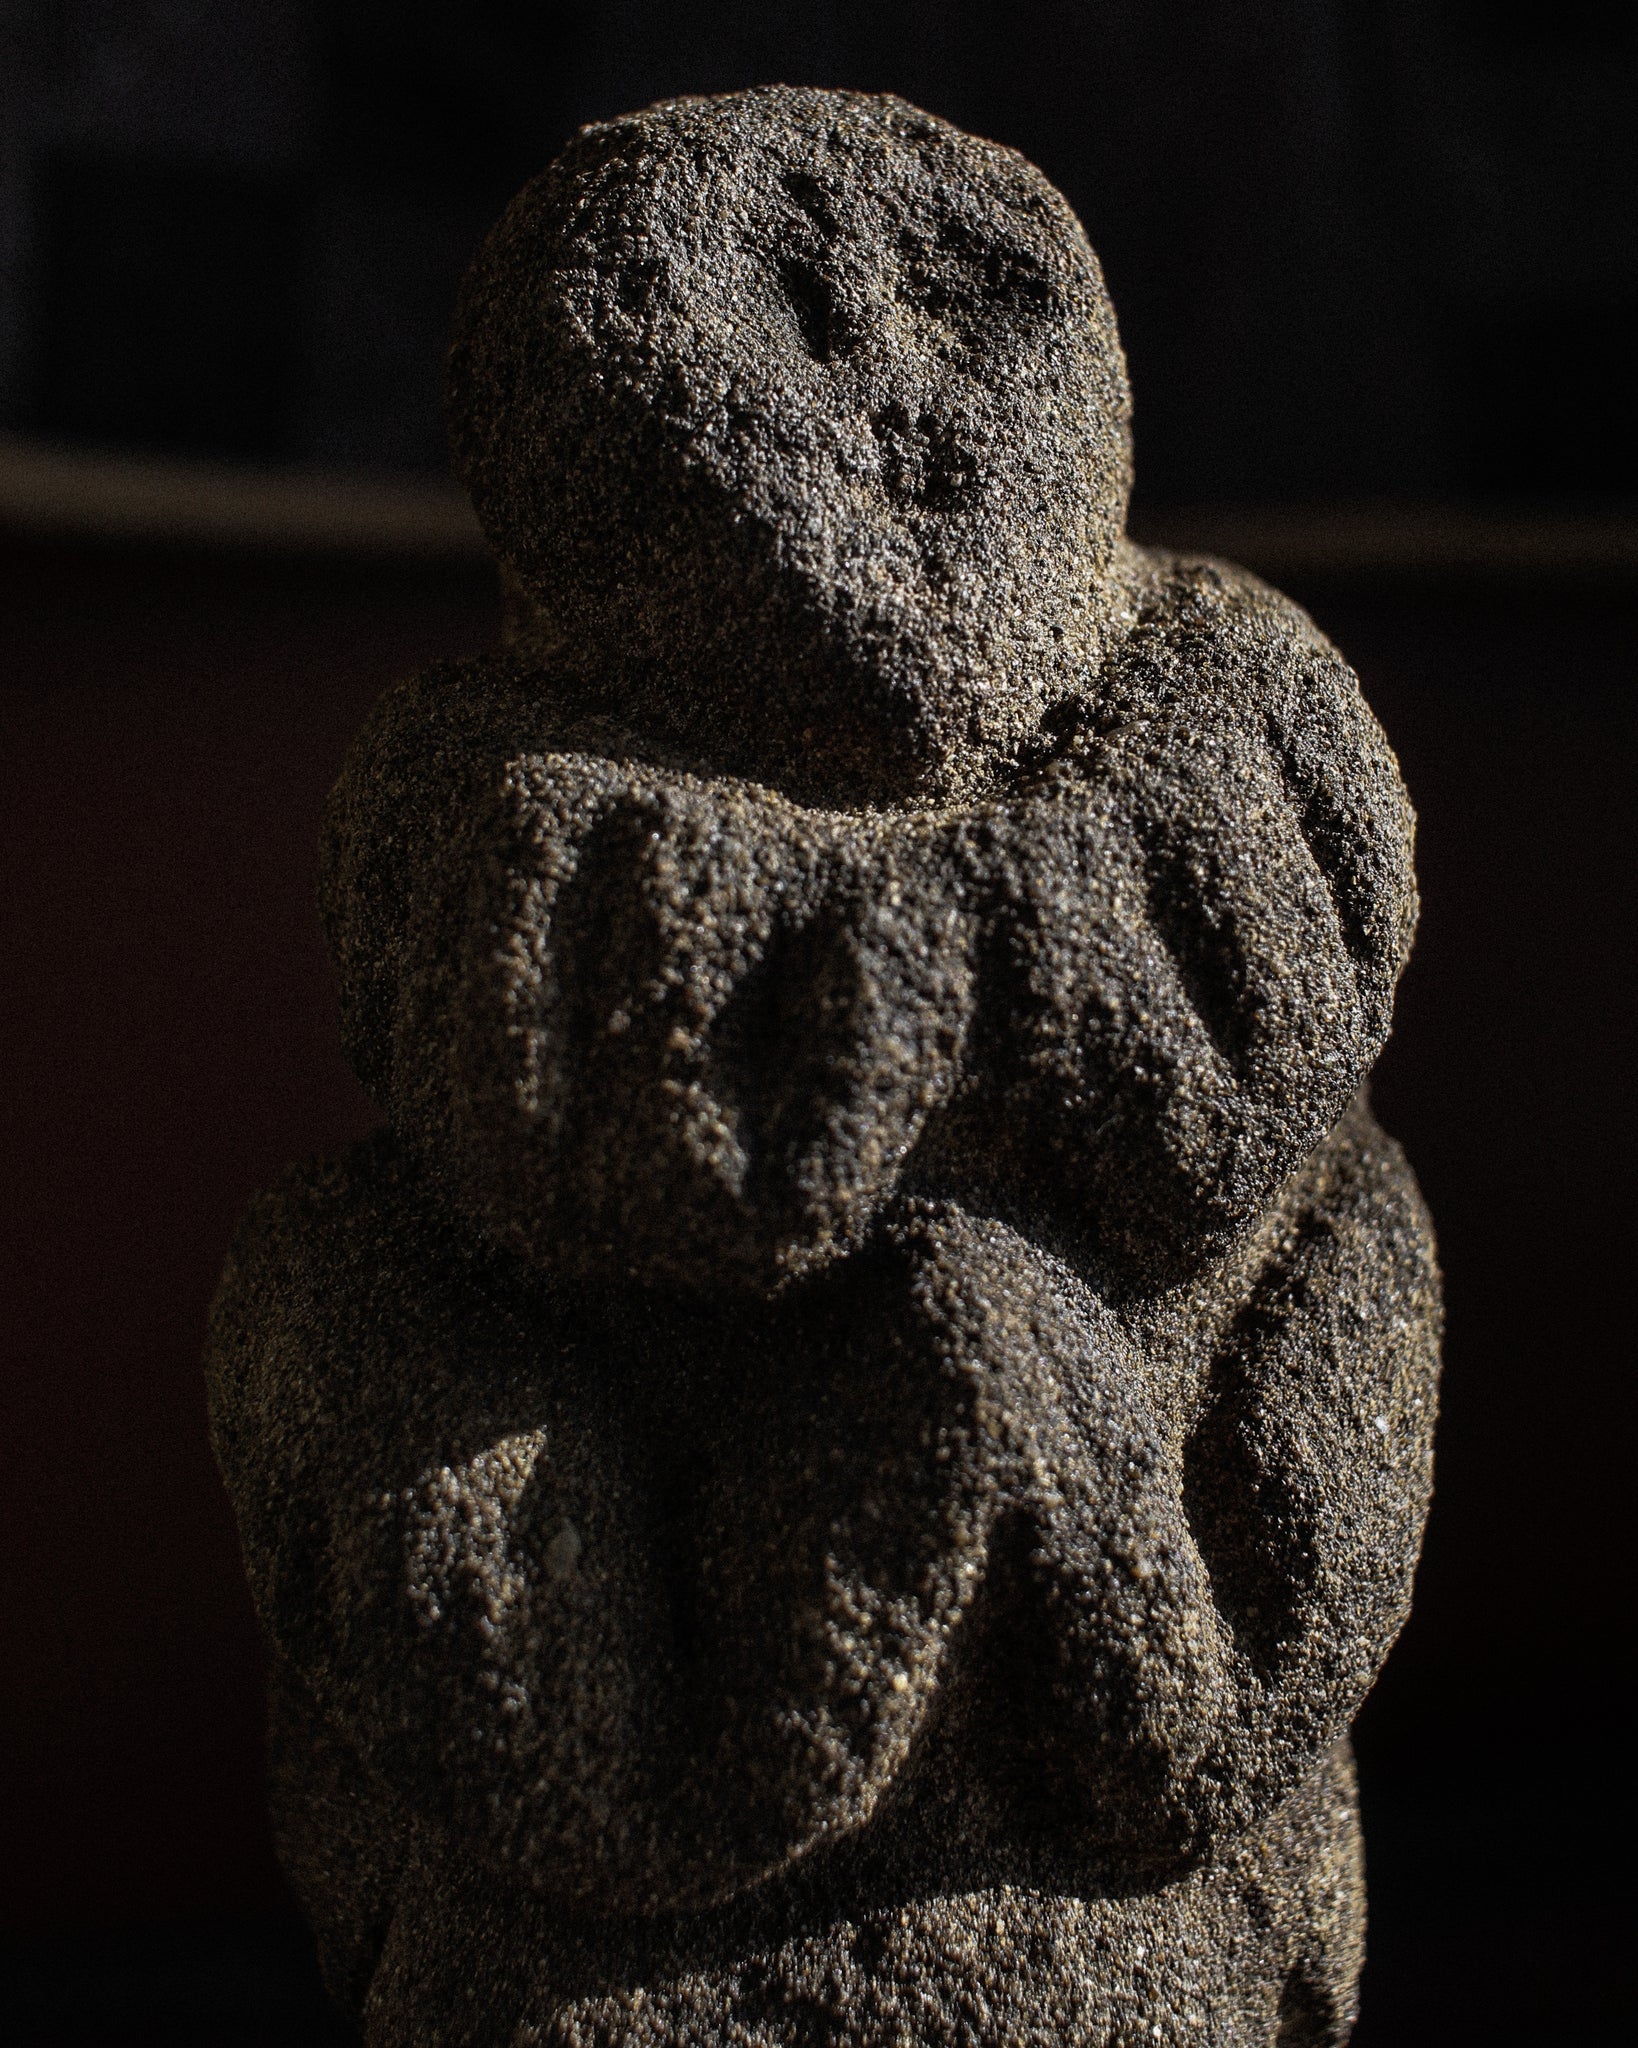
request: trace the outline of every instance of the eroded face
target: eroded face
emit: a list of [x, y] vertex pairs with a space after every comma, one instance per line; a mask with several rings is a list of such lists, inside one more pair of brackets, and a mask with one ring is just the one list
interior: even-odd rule
[[[829, 93], [773, 93], [660, 108], [580, 138], [581, 164], [556, 180], [551, 237], [535, 237], [532, 291], [566, 341], [557, 375], [595, 378], [599, 401], [622, 421], [641, 468], [622, 515], [640, 530], [647, 618], [605, 585], [604, 618], [695, 671], [695, 688], [735, 693], [734, 668], [758, 664], [724, 629], [723, 613], [746, 610], [761, 644], [761, 686], [739, 679], [740, 713], [818, 768], [823, 753], [873, 748], [905, 783], [933, 795], [1016, 746], [1096, 657], [1103, 583], [1126, 510], [1128, 405], [1123, 363], [1097, 263], [1066, 203], [1024, 160], [891, 102]], [[535, 574], [563, 582], [562, 549]]]

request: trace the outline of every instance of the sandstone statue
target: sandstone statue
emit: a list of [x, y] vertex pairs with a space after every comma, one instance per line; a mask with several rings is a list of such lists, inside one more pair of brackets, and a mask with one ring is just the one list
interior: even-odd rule
[[1100, 269], [1069, 206], [1028, 162], [889, 98], [774, 88], [670, 103], [584, 131], [505, 213], [465, 285], [450, 364], [453, 444], [509, 593], [507, 644], [389, 691], [357, 743], [328, 809], [321, 886], [349, 1056], [385, 1116], [377, 1137], [290, 1177], [249, 1212], [216, 1302], [209, 1367], [215, 1435], [270, 1653], [275, 1826], [334, 1991], [374, 2044], [1323, 2044], [1347, 2038], [1361, 1959], [1364, 1890], [1347, 1730], [1405, 1616], [1429, 1487], [1440, 1303], [1429, 1228], [1411, 1173], [1364, 1100], [1415, 921], [1410, 812], [1394, 759], [1347, 666], [1301, 611], [1242, 571], [1131, 544], [1128, 384]]

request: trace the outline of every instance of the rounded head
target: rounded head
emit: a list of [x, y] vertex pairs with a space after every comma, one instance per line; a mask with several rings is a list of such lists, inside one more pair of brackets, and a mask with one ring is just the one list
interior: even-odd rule
[[491, 542], [553, 642], [560, 665], [639, 734], [715, 771], [754, 775], [811, 800], [938, 803], [977, 793], [1037, 729], [1042, 716], [1093, 669], [1130, 482], [1128, 388], [1114, 320], [1095, 257], [1066, 201], [1025, 159], [887, 97], [777, 87], [663, 104], [584, 131], [512, 204], [483, 247], [462, 294], [450, 367], [455, 456]]

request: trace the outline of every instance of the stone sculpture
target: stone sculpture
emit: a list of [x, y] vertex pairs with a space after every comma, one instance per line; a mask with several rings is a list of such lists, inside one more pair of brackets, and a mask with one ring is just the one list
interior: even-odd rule
[[1405, 1615], [1429, 1484], [1439, 1308], [1430, 1232], [1409, 1170], [1363, 1100], [1414, 924], [1410, 813], [1393, 758], [1347, 667], [1300, 610], [1240, 571], [1132, 546], [1125, 369], [1096, 260], [1066, 203], [1026, 161], [885, 97], [771, 89], [667, 104], [584, 132], [510, 207], [467, 281], [451, 360], [453, 441], [510, 593], [509, 644], [391, 691], [355, 746], [325, 826], [323, 900], [350, 1057], [386, 1115], [380, 1135], [264, 1196], [246, 1218], [216, 1302], [209, 1370], [216, 1439], [271, 1656], [275, 1822], [333, 1987], [377, 2043], [1324, 2043], [1347, 2037], [1361, 1952], [1363, 1879], [1346, 1731]]

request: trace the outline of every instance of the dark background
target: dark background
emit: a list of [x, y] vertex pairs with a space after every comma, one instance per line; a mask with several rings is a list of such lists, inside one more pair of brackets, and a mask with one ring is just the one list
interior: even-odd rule
[[[478, 234], [575, 124], [667, 94], [772, 79], [891, 88], [1023, 149], [1065, 188], [1104, 257], [1133, 368], [1141, 506], [1391, 502], [1614, 512], [1638, 499], [1638, 35], [1631, 6], [1430, 0], [663, 7], [641, 0], [551, 9], [473, 0], [0, 0], [0, 431], [75, 446], [428, 475], [441, 470], [440, 359], [453, 289]], [[205, 1309], [237, 1210], [292, 1158], [363, 1130], [371, 1112], [342, 1066], [313, 901], [317, 808], [373, 695], [409, 667], [492, 636], [495, 604], [484, 572], [45, 541], [0, 535], [0, 1111], [4, 1349], [0, 1427], [0, 2038], [38, 2043], [318, 2043], [332, 2036], [261, 1818], [258, 1652], [229, 1517], [208, 1455], [198, 1363]], [[1631, 2025], [1625, 1686], [1632, 1355], [1634, 577], [1580, 578], [1564, 560], [1547, 576], [1347, 574], [1296, 591], [1353, 659], [1401, 757], [1420, 815], [1425, 921], [1377, 1088], [1380, 1114], [1412, 1151], [1440, 1228], [1451, 1309], [1437, 1498], [1413, 1618], [1359, 1727], [1373, 1910], [1359, 2048], [1610, 2041]]]
[[892, 89], [1031, 155], [1077, 205], [1106, 264], [1137, 381], [1141, 492], [1154, 504], [1198, 498], [1631, 492], [1638, 406], [1638, 12], [1630, 0], [857, 0], [786, 6], [775, 0], [588, 0], [559, 6], [466, 0], [0, 0], [0, 425], [62, 439], [441, 470], [440, 363], [454, 287], [480, 233], [577, 124], [666, 95], [776, 80]]

